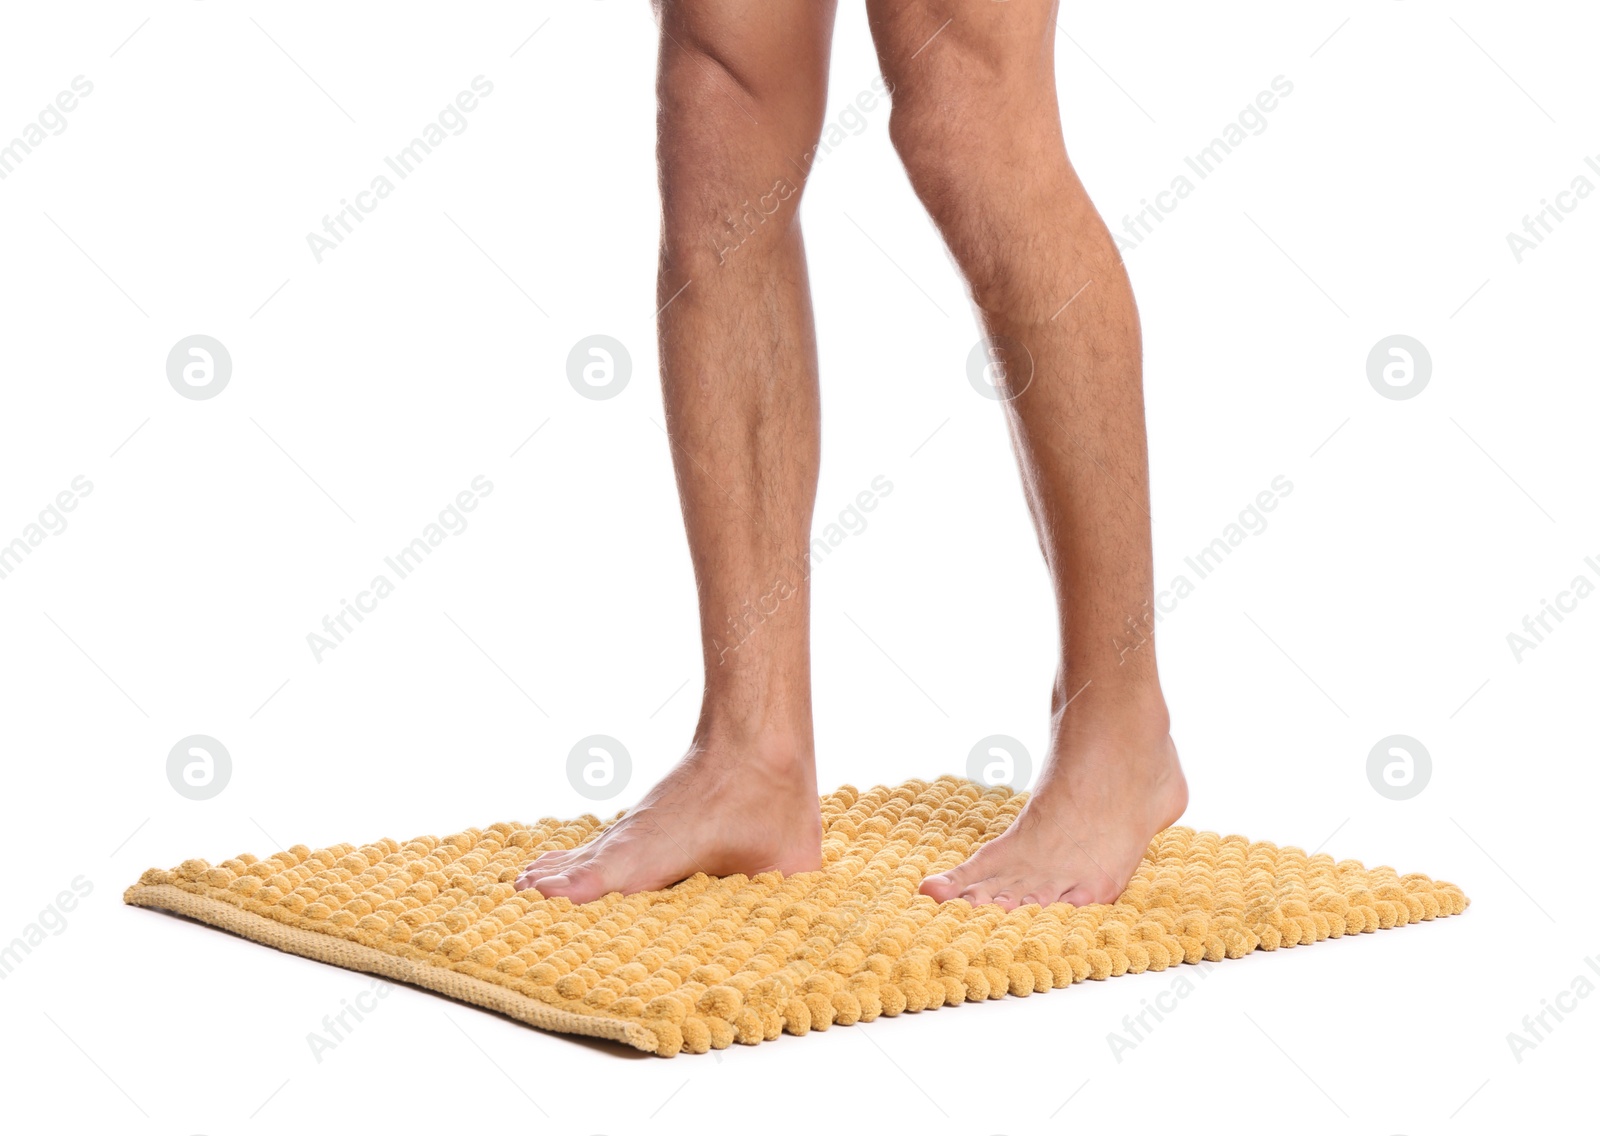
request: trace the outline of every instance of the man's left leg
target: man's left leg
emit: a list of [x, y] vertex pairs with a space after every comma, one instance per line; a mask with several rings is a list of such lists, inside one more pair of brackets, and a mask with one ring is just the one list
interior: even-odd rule
[[985, 331], [1004, 356], [1008, 372], [1005, 406], [1029, 504], [1056, 593], [1061, 656], [1053, 687], [1051, 751], [1036, 788], [1014, 825], [967, 861], [927, 878], [922, 890], [935, 898], [997, 904], [1114, 902], [1136, 869], [1153, 834], [1178, 820], [1188, 801], [1154, 660], [1149, 496], [1138, 318], [1125, 268], [1110, 236], [1066, 157], [1054, 81], [1055, 4], [1032, 0], [1000, 4], [953, 0], [867, 0], [881, 65], [893, 91], [890, 132], [915, 189], [937, 224], [966, 279]]

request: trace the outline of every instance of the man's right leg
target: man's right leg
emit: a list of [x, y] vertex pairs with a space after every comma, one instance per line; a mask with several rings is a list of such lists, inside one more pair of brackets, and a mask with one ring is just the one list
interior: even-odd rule
[[587, 846], [541, 856], [516, 884], [582, 903], [608, 893], [660, 889], [701, 870], [714, 875], [819, 869], [821, 829], [814, 764], [810, 697], [807, 556], [819, 458], [819, 412], [814, 331], [797, 206], [824, 114], [835, 0], [766, 0], [755, 9], [740, 0], [666, 0], [657, 7], [662, 32], [658, 75], [660, 172], [663, 227], [658, 287], [660, 360], [670, 441], [699, 594], [705, 685], [699, 723], [687, 755], [630, 813]]

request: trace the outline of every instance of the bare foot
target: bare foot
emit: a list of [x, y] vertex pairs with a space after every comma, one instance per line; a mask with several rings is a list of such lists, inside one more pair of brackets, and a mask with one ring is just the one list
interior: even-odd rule
[[613, 892], [629, 893], [666, 888], [700, 871], [715, 876], [778, 871], [787, 874], [821, 868], [821, 820], [814, 770], [808, 747], [766, 742], [736, 743], [700, 742], [636, 806], [592, 841], [572, 850], [546, 852], [526, 868], [515, 884], [518, 890], [535, 888], [546, 897], [563, 896], [582, 904]]
[[940, 901], [963, 897], [975, 905], [995, 903], [1009, 911], [1023, 904], [1063, 902], [1078, 906], [1116, 901], [1136, 871], [1153, 836], [1179, 819], [1188, 804], [1187, 786], [1169, 734], [1165, 709], [1106, 714], [1097, 707], [1094, 716], [1069, 713], [1058, 721], [1050, 762], [1013, 825], [956, 868], [926, 878], [920, 891]]

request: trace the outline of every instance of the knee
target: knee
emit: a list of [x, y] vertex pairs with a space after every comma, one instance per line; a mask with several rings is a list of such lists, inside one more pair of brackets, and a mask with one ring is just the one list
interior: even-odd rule
[[890, 136], [916, 191], [934, 206], [951, 190], [980, 178], [992, 183], [1029, 176], [1032, 171], [1011, 166], [1025, 150], [1048, 149], [1053, 126], [1055, 145], [1061, 146], [1051, 46], [1057, 28], [1043, 6], [1016, 4], [1003, 7], [988, 5], [938, 29], [930, 40], [927, 14], [910, 5], [881, 19], [874, 31], [892, 90]]
[[940, 215], [958, 196], [961, 185], [968, 175], [970, 161], [982, 159], [956, 122], [930, 101], [897, 94], [889, 118], [889, 134], [892, 145], [904, 168], [914, 191], [940, 222]]
[[986, 310], [1021, 311], [1036, 299], [1034, 277], [1040, 270], [1040, 253], [1063, 240], [1060, 209], [1081, 191], [1068, 163], [1052, 98], [1047, 102], [1037, 92], [1049, 90], [1041, 81], [1018, 82], [1003, 75], [975, 75], [969, 70], [907, 91], [897, 87], [889, 125], [890, 138], [913, 188], [945, 240], [978, 306]]
[[996, 144], [993, 132], [979, 125], [982, 116], [958, 112], [948, 105], [899, 95], [891, 109], [889, 136], [913, 189], [943, 237], [978, 301], [1004, 279], [1004, 235], [1002, 228], [1007, 180], [1020, 177]]
[[663, 250], [670, 260], [687, 268], [710, 257], [720, 263], [728, 249], [786, 228], [795, 218], [805, 179], [798, 161], [816, 141], [823, 120], [822, 93], [796, 89], [772, 90], [750, 84], [713, 55], [690, 49], [662, 69], [658, 84], [658, 165], [661, 189]]

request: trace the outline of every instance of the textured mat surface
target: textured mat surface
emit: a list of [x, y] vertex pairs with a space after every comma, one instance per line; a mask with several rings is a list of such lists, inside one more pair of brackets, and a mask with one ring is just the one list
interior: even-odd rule
[[577, 846], [606, 827], [598, 818], [497, 824], [448, 836], [311, 850], [301, 844], [261, 860], [247, 853], [215, 865], [191, 859], [171, 870], [150, 869], [123, 897], [130, 904], [169, 910], [287, 952], [417, 985], [548, 1030], [612, 1039], [663, 1056], [719, 1048], [966, 1002], [1046, 991], [1070, 984], [1374, 931], [1463, 912], [1468, 900], [1456, 885], [1353, 861], [1175, 826], [1154, 838], [1137, 875], [1115, 905], [975, 908], [962, 899], [940, 905], [916, 891], [924, 876], [952, 867], [1011, 824], [1027, 796], [950, 777], [861, 792], [847, 785], [822, 799], [825, 868], [815, 873], [714, 878], [698, 875], [666, 891], [605, 898], [583, 906], [514, 891], [512, 880], [540, 851]]

